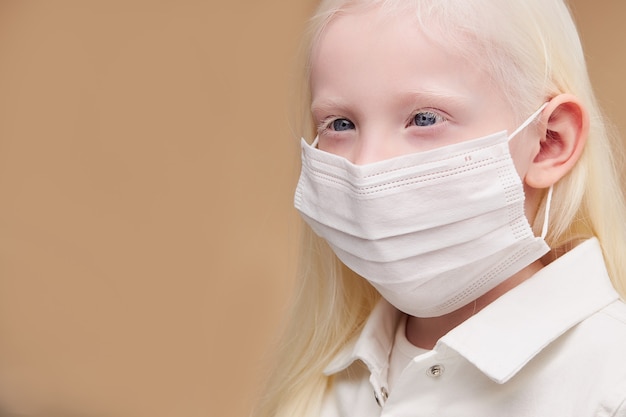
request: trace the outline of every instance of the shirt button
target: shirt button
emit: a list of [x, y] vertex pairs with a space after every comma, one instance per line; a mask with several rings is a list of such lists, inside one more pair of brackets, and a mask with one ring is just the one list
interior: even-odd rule
[[381, 407], [384, 405], [388, 397], [388, 392], [386, 388], [382, 387], [380, 391], [380, 393], [375, 392], [374, 394], [377, 404]]
[[428, 375], [434, 378], [438, 377], [442, 375], [444, 371], [444, 369], [443, 365], [438, 364], [431, 366], [427, 371], [427, 375]]

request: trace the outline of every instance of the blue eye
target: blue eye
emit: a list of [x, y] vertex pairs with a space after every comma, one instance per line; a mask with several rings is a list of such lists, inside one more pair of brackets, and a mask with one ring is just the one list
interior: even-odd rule
[[349, 120], [344, 118], [339, 118], [341, 119], [336, 119], [331, 122], [330, 127], [335, 131], [344, 131], [351, 130], [355, 128], [354, 124]]
[[415, 115], [413, 119], [413, 123], [417, 126], [423, 127], [427, 126], [431, 126], [443, 120], [441, 116], [435, 113], [428, 111], [419, 112]]

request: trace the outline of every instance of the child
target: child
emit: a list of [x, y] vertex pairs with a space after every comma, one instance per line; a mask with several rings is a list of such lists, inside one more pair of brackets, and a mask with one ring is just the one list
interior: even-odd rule
[[611, 142], [592, 92], [576, 30], [563, 0], [323, 0], [313, 19], [307, 68], [308, 106], [313, 128], [303, 130], [302, 171], [294, 203], [305, 221], [298, 295], [276, 368], [258, 415], [339, 417], [412, 416], [626, 416], [626, 308], [619, 295], [625, 296], [624, 211], [614, 160], [619, 144]]

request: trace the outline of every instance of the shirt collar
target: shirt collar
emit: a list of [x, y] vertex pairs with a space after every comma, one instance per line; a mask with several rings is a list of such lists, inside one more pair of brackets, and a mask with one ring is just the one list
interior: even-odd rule
[[362, 360], [368, 367], [372, 373], [380, 374], [386, 371], [388, 364], [388, 360], [392, 347], [397, 325], [402, 313], [395, 308], [383, 299], [381, 299], [372, 312], [359, 336], [354, 338], [339, 352], [325, 369], [324, 374], [328, 376], [346, 369], [353, 362], [358, 359]]
[[[611, 284], [605, 267], [601, 249], [597, 239], [591, 238], [543, 268], [532, 277], [503, 295], [440, 339], [433, 350], [438, 350], [445, 346], [453, 349], [497, 383], [504, 383], [510, 379], [544, 348], [568, 330], [602, 308], [619, 298]], [[359, 336], [346, 345], [325, 369], [324, 374], [329, 375], [342, 371], [357, 359], [363, 360], [373, 374], [386, 373], [396, 327], [401, 313], [383, 299], [372, 312]]]
[[604, 263], [602, 252], [598, 240], [593, 238], [586, 241], [543, 268], [532, 277], [500, 297], [477, 314], [441, 338], [435, 349], [440, 345], [445, 345], [455, 350], [497, 383], [504, 383], [510, 379], [544, 348], [567, 331], [602, 308], [619, 298], [611, 284]]

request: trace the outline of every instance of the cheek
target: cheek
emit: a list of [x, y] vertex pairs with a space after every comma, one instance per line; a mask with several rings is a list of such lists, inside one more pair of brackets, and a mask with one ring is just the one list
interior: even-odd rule
[[329, 139], [323, 135], [319, 135], [318, 138], [317, 148], [323, 151], [330, 153], [349, 159], [351, 153], [351, 149], [352, 145], [350, 140], [345, 138], [339, 139]]
[[539, 150], [539, 139], [530, 135], [520, 134], [511, 140], [509, 143], [510, 152], [518, 174], [526, 186], [525, 179]]
[[530, 187], [524, 184], [525, 200], [525, 214], [531, 226], [532, 226], [536, 217], [539, 204], [541, 200], [542, 195], [542, 191], [535, 188]]
[[525, 214], [531, 225], [531, 227], [537, 214], [537, 209], [542, 197], [542, 190], [537, 189], [528, 185], [526, 181], [526, 176], [532, 168], [534, 159], [539, 149], [538, 138], [533, 138], [530, 134], [520, 135], [511, 140], [510, 147], [511, 154], [517, 171], [523, 183], [525, 198]]

